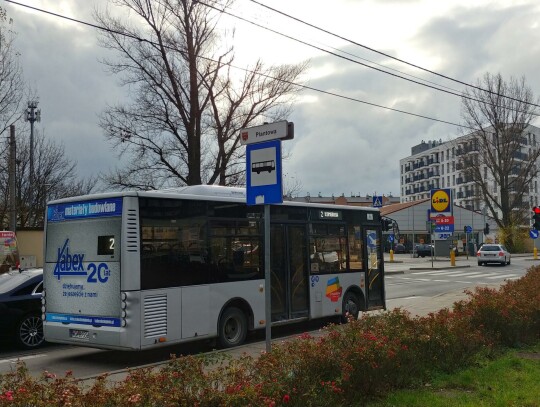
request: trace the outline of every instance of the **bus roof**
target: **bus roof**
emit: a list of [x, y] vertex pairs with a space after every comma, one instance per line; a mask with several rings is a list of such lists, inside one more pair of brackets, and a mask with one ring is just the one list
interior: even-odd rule
[[[180, 198], [184, 199], [218, 201], [226, 201], [244, 203], [246, 202], [246, 189], [239, 187], [229, 187], [214, 185], [193, 185], [159, 190], [141, 191], [126, 191], [103, 193], [65, 198], [48, 202], [49, 205], [54, 204], [73, 202], [79, 202], [89, 200], [118, 197], [123, 196], [133, 196], [157, 198]], [[326, 208], [333, 208], [338, 207], [342, 209], [379, 212], [379, 208], [323, 203], [297, 202], [284, 200], [282, 205], [301, 207]]]

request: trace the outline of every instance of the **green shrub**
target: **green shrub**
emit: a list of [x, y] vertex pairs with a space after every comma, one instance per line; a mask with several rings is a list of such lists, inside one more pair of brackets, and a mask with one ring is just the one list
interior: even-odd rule
[[45, 371], [39, 379], [31, 378], [22, 362], [12, 373], [0, 375], [0, 406], [256, 406], [283, 406], [360, 405], [375, 397], [384, 395], [391, 390], [420, 384], [438, 372], [449, 372], [471, 365], [479, 355], [492, 354], [505, 347], [536, 343], [540, 340], [540, 267], [533, 267], [519, 280], [507, 282], [499, 289], [480, 288], [468, 293], [468, 299], [455, 303], [452, 309], [444, 309], [424, 317], [412, 318], [407, 311], [396, 309], [379, 314], [366, 315], [343, 325], [330, 325], [316, 338], [308, 334], [274, 345], [271, 353], [264, 353], [257, 358], [248, 356], [232, 359], [228, 354], [218, 352], [199, 356], [175, 357], [162, 369], [139, 369], [131, 371], [124, 381], [113, 383], [103, 376], [94, 381], [91, 387], [85, 387], [68, 372], [61, 379]]

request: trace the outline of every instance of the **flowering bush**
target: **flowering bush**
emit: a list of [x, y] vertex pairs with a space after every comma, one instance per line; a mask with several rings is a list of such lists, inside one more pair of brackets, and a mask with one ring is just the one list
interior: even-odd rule
[[270, 406], [350, 405], [360, 404], [373, 397], [383, 395], [391, 389], [401, 388], [421, 383], [436, 371], [450, 371], [467, 366], [479, 355], [494, 352], [504, 347], [538, 342], [540, 338], [540, 267], [533, 267], [519, 280], [508, 282], [499, 289], [480, 288], [468, 293], [468, 299], [455, 303], [452, 309], [444, 309], [424, 317], [411, 318], [408, 312], [396, 309], [377, 315], [367, 315], [343, 325], [330, 325], [317, 337], [306, 334], [273, 346], [273, 351], [254, 358], [247, 355], [234, 359], [224, 353], [212, 353], [200, 356], [173, 357], [167, 366], [159, 370], [147, 368], [134, 370], [122, 382], [110, 382], [105, 375], [95, 380], [91, 386], [85, 386], [68, 371], [63, 378], [45, 371], [38, 379], [30, 377], [24, 364], [20, 363], [15, 371], [0, 376], [0, 406]]

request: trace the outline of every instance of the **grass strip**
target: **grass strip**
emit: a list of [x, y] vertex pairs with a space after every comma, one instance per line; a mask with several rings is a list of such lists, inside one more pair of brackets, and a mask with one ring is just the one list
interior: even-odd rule
[[402, 390], [393, 392], [382, 400], [368, 404], [369, 407], [387, 407], [394, 406], [423, 407], [427, 406], [434, 407], [469, 407], [487, 406], [491, 407], [502, 406], [536, 407], [540, 405], [540, 344], [531, 347], [508, 350], [499, 357], [493, 360], [484, 359], [475, 366], [452, 374], [445, 374], [437, 375], [430, 383], [426, 383], [422, 388]]

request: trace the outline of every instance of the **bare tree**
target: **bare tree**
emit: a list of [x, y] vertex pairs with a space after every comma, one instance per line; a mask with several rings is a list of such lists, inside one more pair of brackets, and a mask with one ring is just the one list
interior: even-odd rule
[[504, 234], [506, 244], [513, 248], [515, 240], [516, 227], [524, 224], [530, 203], [524, 200], [528, 196], [532, 180], [538, 176], [538, 159], [540, 155], [540, 141], [530, 136], [531, 120], [537, 115], [532, 90], [526, 84], [524, 78], [518, 79], [512, 78], [506, 83], [500, 74], [494, 75], [487, 73], [476, 85], [484, 90], [475, 88], [465, 91], [462, 101], [462, 116], [466, 126], [473, 129], [456, 149], [459, 155], [458, 168], [461, 172], [463, 182], [471, 182], [474, 187], [469, 190], [469, 196], [477, 206], [482, 203], [487, 206], [490, 214]]
[[25, 87], [22, 71], [18, 58], [19, 54], [14, 46], [15, 34], [11, 29], [12, 20], [8, 19], [6, 11], [0, 7], [0, 134], [4, 134], [6, 130], [22, 116], [23, 111], [21, 107], [23, 99]]
[[[101, 125], [108, 139], [118, 150], [121, 157], [127, 158], [127, 165], [106, 176], [106, 182], [114, 187], [149, 189], [167, 186], [194, 185], [203, 183], [229, 185], [244, 183], [243, 168], [240, 162], [243, 152], [239, 143], [239, 129], [271, 120], [284, 119], [289, 112], [293, 96], [298, 89], [293, 83], [306, 70], [306, 64], [265, 68], [260, 60], [235, 82], [230, 71], [234, 56], [232, 47], [223, 46], [216, 33], [220, 14], [195, 0], [112, 0], [114, 4], [137, 16], [138, 26], [114, 17], [108, 11], [94, 13], [98, 23], [108, 29], [101, 37], [101, 44], [106, 48], [113, 50], [120, 59], [103, 61], [112, 73], [121, 75], [121, 84], [129, 89], [132, 99], [131, 104], [110, 106], [101, 118]], [[223, 5], [228, 6], [232, 1], [222, 0]]]
[[[76, 173], [76, 164], [67, 158], [63, 145], [57, 144], [50, 139], [46, 139], [41, 133], [37, 132], [34, 142], [34, 185], [30, 185], [29, 163], [30, 147], [26, 131], [16, 137], [17, 153], [16, 185], [17, 227], [43, 227], [44, 223], [45, 206], [47, 201], [64, 197], [87, 194], [92, 192], [96, 185], [96, 179], [92, 177], [85, 180], [78, 177]], [[0, 153], [0, 227], [6, 228], [9, 224], [8, 179], [8, 152]]]

